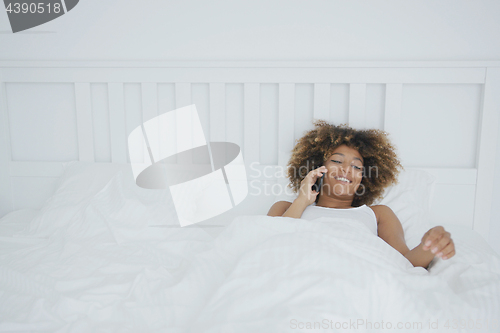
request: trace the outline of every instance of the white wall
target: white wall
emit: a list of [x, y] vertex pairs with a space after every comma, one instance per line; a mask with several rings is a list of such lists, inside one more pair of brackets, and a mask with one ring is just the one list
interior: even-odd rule
[[[500, 19], [500, 1], [478, 0], [410, 1], [406, 0], [364, 1], [316, 0], [300, 1], [292, 0], [214, 1], [194, 0], [174, 1], [104, 0], [94, 1], [82, 0], [71, 12], [53, 21], [27, 31], [11, 34], [6, 12], [0, 9], [0, 60], [500, 60]], [[493, 242], [500, 237], [500, 206], [496, 205], [492, 211], [494, 219], [490, 242], [500, 254], [500, 242]], [[500, 174], [491, 180], [500, 188]], [[500, 164], [500, 143], [495, 160]], [[495, 202], [500, 202], [500, 194], [496, 191]]]
[[[38, 59], [83, 60], [179, 60], [204, 59], [208, 60], [229, 59], [260, 60], [490, 60], [500, 60], [500, 40], [497, 35], [500, 30], [500, 2], [493, 0], [421, 0], [417, 1], [391, 0], [346, 1], [342, 0], [290, 0], [214, 1], [192, 0], [175, 1], [169, 0], [102, 0], [96, 1], [82, 0], [71, 12], [53, 21], [19, 34], [6, 33], [0, 34], [0, 60]], [[6, 12], [0, 10], [0, 31], [10, 31]]]

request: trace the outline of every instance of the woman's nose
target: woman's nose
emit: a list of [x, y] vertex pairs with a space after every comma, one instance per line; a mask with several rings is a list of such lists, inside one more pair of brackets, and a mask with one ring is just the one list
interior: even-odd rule
[[349, 166], [345, 167], [342, 163], [341, 168], [341, 170], [344, 175], [348, 175], [350, 172], [351, 168]]

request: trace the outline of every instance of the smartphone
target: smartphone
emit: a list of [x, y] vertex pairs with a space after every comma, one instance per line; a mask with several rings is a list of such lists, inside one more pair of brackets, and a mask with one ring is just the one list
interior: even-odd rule
[[315, 191], [320, 192], [321, 187], [322, 189], [323, 182], [326, 172], [320, 177], [318, 177], [317, 181], [315, 183], [312, 187], [312, 190]]

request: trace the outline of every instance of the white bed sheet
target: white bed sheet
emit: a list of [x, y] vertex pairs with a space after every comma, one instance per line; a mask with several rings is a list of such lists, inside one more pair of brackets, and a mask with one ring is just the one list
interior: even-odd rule
[[[114, 199], [102, 191], [88, 202], [37, 212], [15, 212], [0, 220], [0, 332], [23, 331], [60, 332], [286, 332], [308, 331], [299, 326], [326, 320], [341, 323], [364, 320], [365, 326], [358, 325], [356, 331], [369, 331], [366, 321], [396, 324], [413, 322], [422, 323], [421, 329], [404, 329], [400, 331], [436, 332], [445, 330], [443, 325], [459, 325], [461, 320], [475, 325], [463, 332], [497, 332], [500, 315], [500, 259], [477, 234], [461, 226], [448, 226], [456, 243], [457, 255], [449, 261], [437, 260], [429, 272], [422, 268], [415, 268], [395, 250], [379, 238], [345, 220], [324, 220], [308, 221], [281, 217], [243, 216], [236, 219], [214, 239], [204, 228], [151, 227], [126, 210], [117, 209], [108, 201]], [[428, 329], [428, 324], [438, 322], [442, 330]], [[17, 221], [27, 228], [14, 226]], [[477, 322], [483, 323], [479, 330]]]
[[10, 236], [17, 232], [21, 231], [39, 214], [40, 210], [36, 209], [19, 209], [21, 210], [16, 210], [9, 213], [4, 216], [0, 219], [0, 223], [2, 230], [1, 236]]

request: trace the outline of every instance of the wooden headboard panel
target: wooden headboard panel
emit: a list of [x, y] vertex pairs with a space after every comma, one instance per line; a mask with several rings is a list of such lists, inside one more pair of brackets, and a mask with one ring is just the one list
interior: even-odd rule
[[[500, 101], [500, 62], [77, 62], [3, 61], [0, 67], [0, 216], [19, 208], [40, 208], [46, 198], [52, 193], [55, 179], [61, 174], [63, 161], [76, 160], [106, 163], [128, 163], [127, 137], [131, 130], [145, 121], [165, 112], [191, 104], [196, 105], [207, 138], [211, 141], [230, 141], [238, 144], [242, 150], [250, 181], [276, 181], [275, 171], [253, 178], [250, 169], [261, 170], [267, 166], [277, 169], [285, 166], [296, 139], [306, 130], [312, 128], [312, 119], [323, 119], [336, 123], [346, 123], [355, 128], [379, 128], [387, 131], [396, 145], [405, 168], [425, 169], [439, 177], [432, 206], [433, 220], [468, 225], [486, 238], [489, 230]], [[253, 213], [267, 213], [267, 207], [251, 207]]]

